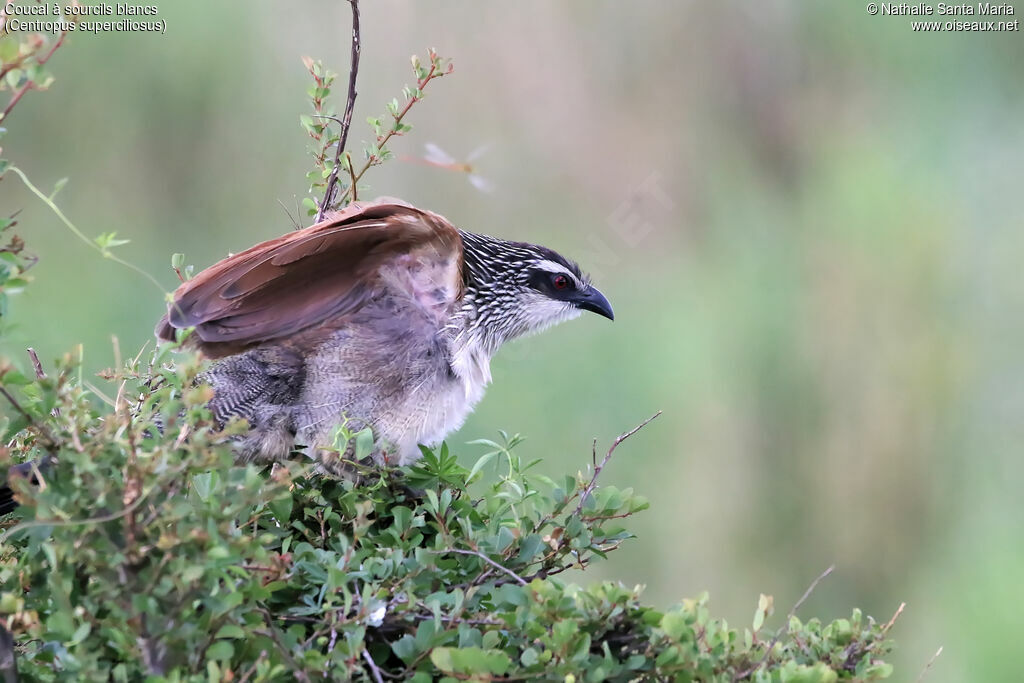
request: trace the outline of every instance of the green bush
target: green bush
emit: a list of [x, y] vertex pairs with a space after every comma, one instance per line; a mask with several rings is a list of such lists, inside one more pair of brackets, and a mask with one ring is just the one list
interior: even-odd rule
[[205, 406], [209, 389], [193, 383], [201, 364], [192, 358], [170, 366], [163, 348], [150, 370], [134, 361], [112, 375], [117, 396], [101, 410], [68, 358], [49, 377], [34, 380], [9, 368], [2, 378], [7, 391], [17, 385], [22, 415], [8, 425], [9, 458], [18, 461], [56, 456], [40, 488], [17, 482], [22, 506], [2, 534], [0, 615], [17, 639], [21, 674], [30, 680], [293, 680], [330, 679], [489, 680], [507, 677], [531, 680], [727, 680], [788, 681], [875, 680], [887, 676], [885, 630], [859, 613], [827, 625], [790, 619], [776, 639], [762, 629], [771, 601], [763, 598], [752, 628], [736, 630], [710, 617], [706, 596], [664, 611], [641, 605], [639, 590], [608, 582], [581, 588], [554, 575], [595, 562], [630, 537], [623, 520], [648, 506], [641, 497], [580, 475], [553, 482], [516, 457], [516, 437], [504, 439], [467, 471], [443, 446], [415, 466], [398, 470], [366, 468], [345, 479], [317, 476], [303, 463], [287, 463], [267, 471], [233, 462], [229, 441], [234, 428], [218, 430]]

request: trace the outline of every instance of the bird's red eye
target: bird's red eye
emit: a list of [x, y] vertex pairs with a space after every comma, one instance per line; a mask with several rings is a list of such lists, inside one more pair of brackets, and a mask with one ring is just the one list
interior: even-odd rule
[[561, 290], [566, 289], [569, 285], [569, 280], [566, 276], [562, 275], [556, 275], [553, 279], [553, 284], [556, 289]]

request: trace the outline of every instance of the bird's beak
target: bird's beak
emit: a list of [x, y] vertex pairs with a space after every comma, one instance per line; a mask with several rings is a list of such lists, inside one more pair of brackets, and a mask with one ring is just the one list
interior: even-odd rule
[[574, 302], [575, 306], [581, 309], [593, 312], [614, 321], [614, 314], [610, 303], [607, 299], [600, 291], [593, 287], [588, 287]]

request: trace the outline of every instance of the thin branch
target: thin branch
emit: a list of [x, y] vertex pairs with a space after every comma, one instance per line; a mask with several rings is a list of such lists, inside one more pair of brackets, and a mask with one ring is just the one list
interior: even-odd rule
[[267, 651], [262, 650], [258, 658], [254, 661], [250, 667], [243, 672], [239, 679], [239, 683], [247, 683], [256, 672], [259, 666], [267, 657]]
[[482, 552], [475, 550], [470, 550], [456, 549], [452, 549], [433, 551], [440, 554], [448, 552], [465, 555], [475, 556], [481, 559], [493, 567], [509, 576], [521, 585], [528, 585], [527, 581], [511, 570], [501, 565], [488, 557]]
[[11, 111], [25, 94], [29, 90], [33, 88], [35, 84], [31, 81], [28, 81], [23, 85], [14, 93], [6, 106], [0, 114], [0, 121], [5, 121]]
[[422, 92], [430, 81], [444, 76], [452, 72], [452, 67], [450, 63], [447, 69], [439, 69], [435, 54], [432, 50], [430, 54], [431, 62], [431, 68], [422, 79], [417, 79], [417, 86], [416, 90], [420, 92], [420, 97], [415, 94], [411, 95], [402, 110], [396, 114], [392, 114], [393, 124], [387, 132], [377, 137], [376, 142], [376, 148], [382, 152], [381, 157], [371, 154], [361, 169], [353, 178], [353, 183], [342, 194], [339, 200], [344, 200], [348, 193], [356, 193], [356, 184], [370, 168], [381, 161], [385, 147], [392, 137], [399, 134], [399, 128], [403, 120], [414, 104], [422, 99]]
[[351, 193], [351, 201], [358, 201], [357, 186], [357, 181], [352, 164], [351, 154], [346, 152], [346, 165], [349, 173]]
[[325, 192], [316, 216], [315, 223], [319, 223], [332, 205], [337, 188], [338, 176], [341, 159], [344, 152], [350, 127], [354, 105], [357, 94], [356, 85], [361, 47], [358, 0], [348, 0], [351, 7], [352, 19], [351, 61], [346, 105], [335, 153], [334, 163], [327, 182]]
[[[277, 201], [284, 211], [292, 223], [295, 230], [299, 230], [303, 227], [300, 222], [293, 217], [291, 213], [287, 208], [285, 204], [278, 198]], [[179, 273], [179, 279], [184, 280]]]
[[830, 566], [820, 575], [813, 581], [787, 615], [787, 621], [791, 619], [816, 588], [818, 584], [835, 570], [835, 566], [834, 564]]
[[368, 650], [364, 647], [362, 654], [363, 657], [369, 666], [373, 677], [376, 683], [383, 683], [383, 679], [379, 668], [373, 659]]
[[885, 636], [892, 627], [896, 621], [902, 614], [905, 608], [906, 604], [905, 602], [902, 602], [895, 613], [892, 617], [881, 630], [881, 635]]
[[[635, 434], [652, 421], [662, 414], [662, 411], [659, 411], [629, 431], [620, 435], [615, 439], [604, 457], [600, 463], [595, 465], [592, 478], [581, 495], [576, 509], [574, 514], [580, 513], [586, 500], [592, 493], [596, 487], [598, 478], [604, 468], [610, 460], [617, 447], [624, 441]], [[592, 456], [596, 463], [596, 449]]]
[[829, 567], [812, 582], [801, 597], [794, 605], [787, 615], [786, 624], [778, 630], [773, 638], [768, 644], [764, 655], [759, 662], [752, 667], [735, 675], [732, 681], [738, 681], [750, 676], [763, 666], [769, 658], [774, 647], [780, 639], [783, 632], [798, 610], [809, 597], [821, 581], [831, 574], [835, 568], [834, 564]]
[[44, 56], [38, 59], [37, 62], [40, 66], [45, 65], [49, 59], [53, 56], [57, 49], [61, 47], [67, 35], [67, 31], [64, 31], [55, 42]]
[[[0, 116], [0, 121], [6, 120], [8, 115], [28, 90], [37, 88], [33, 81], [29, 80], [15, 92], [6, 106]], [[63, 44], [68, 32], [62, 32], [58, 39], [54, 43], [45, 55], [36, 59], [36, 64], [43, 67], [56, 51]], [[0, 78], [12, 69], [9, 67], [0, 74]]]
[[864, 656], [868, 653], [877, 645], [883, 642], [888, 632], [902, 614], [906, 606], [906, 602], [902, 602], [888, 622], [882, 627], [879, 634], [879, 638], [865, 645], [856, 641], [853, 642], [846, 648], [844, 668], [851, 671], [855, 669], [857, 659]]
[[917, 683], [920, 683], [931, 668], [937, 659], [942, 653], [944, 648], [940, 646], [921, 672], [917, 679], [916, 678]]

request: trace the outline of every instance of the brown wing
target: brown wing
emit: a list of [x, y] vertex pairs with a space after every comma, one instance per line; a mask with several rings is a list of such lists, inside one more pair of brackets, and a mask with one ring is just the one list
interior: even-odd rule
[[161, 340], [174, 340], [176, 329], [195, 327], [194, 342], [206, 356], [221, 357], [270, 340], [281, 339], [329, 320], [336, 320], [359, 309], [380, 283], [382, 265], [395, 264], [427, 265], [444, 270], [446, 302], [432, 299], [433, 306], [450, 304], [461, 297], [462, 242], [457, 229], [441, 216], [412, 207], [397, 200], [383, 199], [372, 202], [352, 204], [315, 225], [257, 245], [214, 264], [179, 287], [155, 331]]

